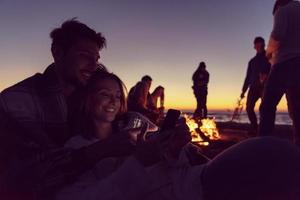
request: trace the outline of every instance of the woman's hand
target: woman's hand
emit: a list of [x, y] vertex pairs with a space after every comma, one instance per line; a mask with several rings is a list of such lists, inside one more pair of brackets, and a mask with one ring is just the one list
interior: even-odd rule
[[191, 141], [191, 136], [189, 132], [189, 129], [185, 123], [185, 119], [181, 119], [180, 121], [174, 129], [166, 130], [162, 132], [158, 132], [146, 138], [146, 131], [142, 131], [137, 137], [137, 144], [136, 148], [135, 157], [145, 166], [149, 166], [154, 164], [164, 159], [165, 156], [169, 157], [176, 159], [178, 158], [179, 154], [184, 146]]
[[190, 142], [191, 142], [192, 138], [190, 134], [189, 129], [185, 122], [185, 120], [183, 117], [179, 122], [177, 126], [172, 130], [173, 132], [172, 136], [169, 141], [167, 145], [167, 148], [165, 152], [166, 153], [165, 155], [172, 158], [177, 159], [183, 147]]

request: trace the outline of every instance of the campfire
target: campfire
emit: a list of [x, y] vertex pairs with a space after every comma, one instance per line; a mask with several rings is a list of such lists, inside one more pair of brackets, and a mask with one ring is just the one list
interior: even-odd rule
[[[195, 143], [196, 143], [202, 146], [208, 146], [210, 141], [212, 140], [216, 140], [220, 139], [220, 136], [217, 128], [214, 119], [208, 119], [196, 120], [186, 115], [185, 114], [186, 123], [189, 128], [192, 138], [192, 142]], [[200, 124], [200, 128], [199, 126]]]

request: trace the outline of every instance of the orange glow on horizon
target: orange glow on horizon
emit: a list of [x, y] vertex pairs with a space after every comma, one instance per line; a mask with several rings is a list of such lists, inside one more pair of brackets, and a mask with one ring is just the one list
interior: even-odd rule
[[[235, 101], [215, 101], [211, 100], [211, 101], [207, 103], [208, 111], [229, 111], [229, 110], [233, 111], [236, 105], [233, 102]], [[166, 109], [170, 108], [187, 111], [194, 111], [196, 107], [196, 103], [194, 99], [190, 99], [192, 100], [183, 102], [170, 101], [166, 101], [165, 104]], [[287, 103], [285, 98], [284, 96], [277, 107], [277, 111], [282, 112], [286, 112], [288, 111], [287, 107]], [[256, 105], [255, 110], [258, 111], [260, 103], [260, 101], [258, 101]], [[243, 111], [245, 111], [246, 105], [244, 105], [244, 107]]]

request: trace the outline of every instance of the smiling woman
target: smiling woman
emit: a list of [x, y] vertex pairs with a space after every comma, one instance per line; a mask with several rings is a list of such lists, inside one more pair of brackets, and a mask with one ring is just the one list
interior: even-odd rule
[[111, 73], [99, 70], [93, 74], [90, 80], [86, 86], [76, 94], [77, 98], [73, 98], [74, 102], [72, 103], [73, 107], [71, 110], [73, 110], [72, 120], [71, 130], [72, 128], [74, 133], [78, 133], [85, 138], [89, 139], [91, 138], [104, 139], [113, 133], [115, 128], [113, 124], [116, 118], [126, 111], [125, 87], [119, 77]]

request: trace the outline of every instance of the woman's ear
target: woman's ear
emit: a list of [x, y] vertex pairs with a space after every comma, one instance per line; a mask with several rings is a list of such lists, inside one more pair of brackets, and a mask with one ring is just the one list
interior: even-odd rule
[[55, 62], [58, 62], [62, 59], [64, 52], [62, 48], [63, 47], [57, 46], [59, 45], [52, 44], [51, 49], [52, 55], [54, 59]]

